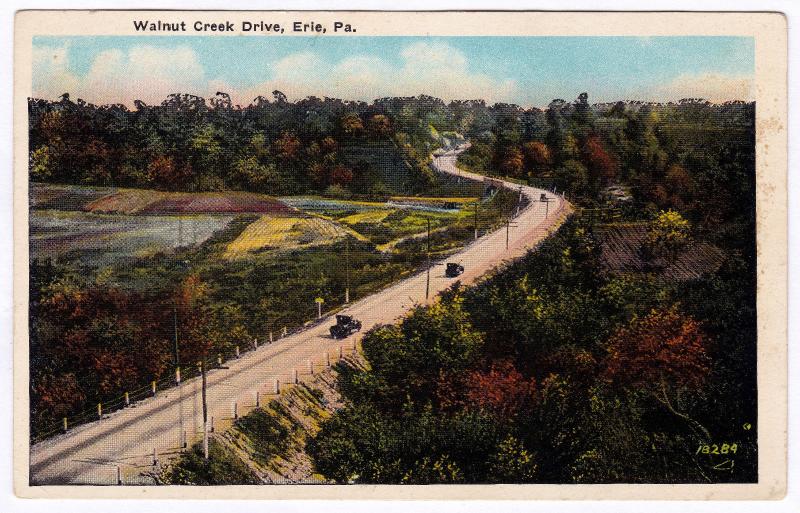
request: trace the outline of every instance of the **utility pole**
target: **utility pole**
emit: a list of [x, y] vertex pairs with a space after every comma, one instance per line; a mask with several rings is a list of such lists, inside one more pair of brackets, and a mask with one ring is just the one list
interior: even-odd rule
[[179, 425], [180, 435], [179, 446], [183, 448], [185, 442], [183, 438], [183, 434], [185, 431], [183, 415], [183, 395], [180, 364], [179, 351], [179, 344], [177, 320], [177, 310], [176, 303], [173, 301], [174, 340], [175, 364], [175, 378], [178, 389], [179, 397]]
[[346, 233], [346, 252], [345, 256], [346, 264], [346, 277], [345, 300], [345, 304], [349, 303], [350, 274], [350, 248], [349, 237]]
[[180, 366], [179, 353], [178, 328], [177, 323], [177, 308], [175, 303], [173, 300], [173, 310], [174, 332], [174, 344], [175, 366], [177, 370]]
[[478, 236], [478, 208], [479, 202], [476, 202], [474, 206], [474, 239], [477, 240]]
[[206, 391], [207, 385], [205, 363], [205, 358], [201, 361], [202, 391], [202, 401], [203, 423], [203, 443], [204, 459], [209, 460], [209, 450], [208, 427], [207, 395]]
[[430, 219], [429, 217], [426, 219], [427, 223], [427, 266], [426, 289], [426, 302], [429, 298], [430, 284], [430, 270], [431, 266], [430, 253]]

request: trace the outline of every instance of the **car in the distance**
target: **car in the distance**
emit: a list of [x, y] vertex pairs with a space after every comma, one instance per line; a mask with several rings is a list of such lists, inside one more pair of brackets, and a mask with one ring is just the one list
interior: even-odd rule
[[446, 264], [445, 275], [450, 278], [458, 276], [464, 272], [464, 267], [457, 263], [450, 262]]
[[360, 331], [362, 326], [361, 322], [348, 315], [336, 315], [336, 324], [330, 327], [330, 334], [335, 339], [345, 338], [353, 333]]

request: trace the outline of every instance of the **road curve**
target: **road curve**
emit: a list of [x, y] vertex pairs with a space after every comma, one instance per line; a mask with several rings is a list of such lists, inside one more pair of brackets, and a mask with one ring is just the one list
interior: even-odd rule
[[[194, 378], [145, 400], [111, 414], [98, 421], [75, 427], [67, 433], [37, 443], [30, 450], [30, 485], [92, 484], [97, 485], [117, 484], [118, 468], [124, 484], [153, 484], [151, 480], [140, 475], [152, 467], [153, 451], [161, 461], [177, 453], [184, 435], [190, 445], [202, 437], [202, 413], [200, 379]], [[230, 424], [235, 402], [240, 416], [253, 408], [257, 390], [264, 401], [269, 401], [276, 378], [283, 384], [291, 381], [296, 370], [301, 381], [308, 372], [309, 359], [319, 369], [326, 361], [326, 353], [333, 362], [341, 351], [351, 352], [359, 335], [343, 340], [333, 340], [327, 332], [332, 320], [326, 321], [243, 354], [241, 358], [226, 363], [227, 368], [208, 372], [207, 402], [217, 430]], [[466, 272], [459, 278], [462, 283], [470, 283], [505, 260], [522, 255], [544, 238], [560, 223], [570, 206], [561, 196], [542, 190], [506, 182], [505, 186], [521, 192], [528, 200], [528, 205], [515, 218], [506, 243], [506, 227], [480, 237], [447, 260], [463, 264]], [[425, 303], [426, 274], [422, 271], [370, 296], [360, 299], [342, 311], [362, 320], [364, 332], [377, 324], [394, 322], [416, 304]], [[456, 166], [458, 149], [435, 157], [433, 165], [438, 171], [480, 181], [485, 177], [459, 170]], [[454, 280], [444, 277], [444, 265], [434, 265], [430, 272], [430, 298], [451, 285]], [[549, 200], [547, 205], [541, 202], [542, 194]]]

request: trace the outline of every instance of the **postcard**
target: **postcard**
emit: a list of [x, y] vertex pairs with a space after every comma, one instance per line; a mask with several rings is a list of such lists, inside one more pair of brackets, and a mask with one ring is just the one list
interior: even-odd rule
[[780, 499], [786, 491], [787, 373], [787, 162], [786, 19], [778, 13], [20, 11], [16, 18], [15, 51], [14, 311], [15, 489], [18, 496], [99, 498], [640, 499]]

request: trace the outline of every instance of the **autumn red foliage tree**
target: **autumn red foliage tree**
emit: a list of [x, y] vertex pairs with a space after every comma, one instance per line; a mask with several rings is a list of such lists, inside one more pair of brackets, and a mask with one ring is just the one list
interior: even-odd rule
[[328, 178], [328, 183], [331, 185], [336, 185], [345, 186], [349, 184], [353, 179], [354, 175], [353, 171], [349, 168], [342, 165], [338, 165], [333, 167], [330, 171]]
[[522, 152], [516, 147], [510, 147], [505, 149], [499, 164], [500, 170], [503, 176], [517, 177], [521, 175], [524, 167], [524, 164]]
[[294, 134], [289, 132], [284, 132], [279, 139], [274, 142], [274, 148], [276, 155], [280, 158], [287, 160], [295, 160], [299, 155], [302, 144], [301, 140]]
[[535, 400], [536, 387], [533, 378], [529, 379], [522, 375], [509, 360], [504, 360], [493, 363], [488, 371], [474, 371], [469, 374], [466, 381], [466, 401], [468, 405], [489, 411], [503, 419], [512, 419], [525, 408], [530, 406]]
[[532, 174], [537, 175], [545, 171], [550, 164], [552, 159], [551, 153], [549, 147], [544, 143], [537, 141], [531, 141], [523, 144], [523, 150], [527, 168]]
[[679, 411], [676, 399], [681, 391], [698, 390], [703, 384], [710, 371], [710, 360], [708, 354], [709, 340], [697, 321], [680, 313], [676, 307], [654, 310], [645, 317], [633, 320], [629, 325], [618, 330], [609, 340], [604, 376], [607, 381], [615, 385], [640, 390], [648, 393], [662, 404], [672, 413], [688, 422], [699, 433], [708, 437], [708, 431], [684, 413]]
[[31, 374], [32, 420], [40, 425], [57, 420], [91, 404], [117, 396], [165, 373], [172, 362], [168, 334], [164, 328], [168, 323], [163, 306], [133, 293], [109, 286], [97, 285], [81, 290], [63, 287], [52, 290], [37, 307], [41, 316], [48, 319], [47, 328], [33, 331], [31, 350], [32, 370]]
[[600, 137], [596, 135], [592, 135], [587, 138], [583, 148], [583, 158], [589, 172], [591, 182], [597, 186], [608, 185], [617, 175], [619, 165], [617, 159], [605, 147]]
[[188, 163], [179, 166], [171, 156], [162, 155], [158, 155], [151, 160], [147, 168], [147, 176], [149, 181], [160, 188], [171, 190], [176, 190], [180, 189], [186, 184], [192, 173]]

